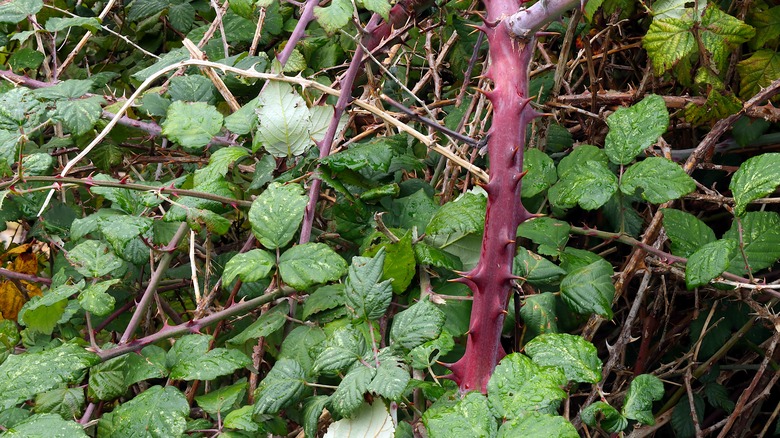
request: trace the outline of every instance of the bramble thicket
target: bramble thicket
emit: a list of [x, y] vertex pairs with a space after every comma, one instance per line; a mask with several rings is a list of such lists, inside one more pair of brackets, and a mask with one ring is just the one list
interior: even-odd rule
[[596, 437], [758, 437], [780, 435], [780, 398], [774, 388], [780, 378], [780, 275], [780, 196], [780, 109], [774, 106], [780, 87], [780, 8], [770, 1], [500, 0], [185, 0], [79, 1], [5, 0], [0, 8], [0, 228], [4, 227], [0, 271], [0, 436], [95, 437], [317, 437]]

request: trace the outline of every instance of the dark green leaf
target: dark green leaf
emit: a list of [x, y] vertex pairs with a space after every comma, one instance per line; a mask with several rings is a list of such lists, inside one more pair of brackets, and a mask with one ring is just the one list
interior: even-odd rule
[[582, 314], [596, 313], [607, 319], [612, 319], [611, 305], [616, 291], [611, 279], [613, 272], [611, 264], [603, 259], [583, 267], [579, 268], [569, 273], [561, 282], [561, 291], [562, 297], [572, 310]]
[[308, 202], [308, 197], [304, 195], [301, 186], [296, 184], [282, 185], [273, 182], [263, 193], [254, 200], [249, 212], [249, 220], [252, 225], [252, 230], [262, 245], [269, 249], [275, 249], [285, 246], [290, 242], [297, 231], [302, 220], [304, 211]]
[[317, 434], [319, 419], [329, 399], [329, 396], [321, 395], [308, 398], [304, 403], [303, 410], [304, 423], [303, 424], [305, 436], [310, 437], [315, 437]]
[[195, 397], [197, 404], [205, 411], [213, 416], [226, 414], [237, 408], [243, 400], [248, 387], [246, 377], [238, 380], [235, 384], [221, 388], [199, 396]]
[[568, 223], [548, 217], [541, 217], [529, 221], [523, 222], [518, 228], [517, 235], [528, 239], [539, 245], [538, 252], [545, 255], [558, 256], [569, 240], [570, 227]]
[[172, 386], [162, 387], [157, 385], [147, 389], [133, 399], [119, 406], [109, 415], [104, 415], [98, 425], [98, 435], [122, 438], [137, 438], [141, 437], [156, 438], [164, 438], [182, 435], [186, 428], [186, 420], [190, 410], [187, 400], [179, 390]]
[[166, 352], [161, 348], [155, 345], [150, 345], [145, 347], [138, 353], [131, 353], [127, 355], [127, 364], [126, 385], [131, 385], [144, 380], [155, 378], [162, 378], [168, 376], [168, 371], [166, 367]]
[[441, 399], [425, 412], [422, 418], [428, 432], [428, 436], [432, 438], [444, 438], [460, 436], [465, 436], [477, 438], [490, 438], [496, 435], [497, 423], [491, 414], [486, 397], [478, 392], [469, 392], [463, 398], [457, 397], [453, 400]]
[[534, 362], [542, 366], [556, 366], [562, 368], [567, 379], [574, 382], [595, 383], [601, 381], [602, 376], [601, 369], [603, 364], [599, 358], [595, 346], [580, 336], [571, 335], [563, 333], [551, 333], [538, 336], [525, 345], [525, 352], [532, 358]]
[[228, 344], [241, 345], [251, 340], [270, 335], [282, 327], [287, 320], [285, 315], [290, 307], [283, 303], [278, 305], [262, 314], [259, 318], [250, 325], [239, 334], [228, 340]]
[[524, 169], [528, 173], [523, 177], [522, 184], [522, 198], [529, 198], [545, 191], [557, 181], [557, 174], [553, 160], [545, 153], [537, 149], [528, 149], [524, 154], [524, 159], [523, 163]]
[[519, 353], [512, 353], [503, 358], [496, 368], [487, 385], [488, 398], [493, 412], [499, 417], [509, 419], [518, 418], [528, 411], [535, 411], [552, 414], [556, 413], [561, 401], [565, 398], [567, 394], [560, 388], [566, 384], [567, 380], [562, 370], [556, 367], [543, 367], [534, 363], [531, 359]]
[[361, 359], [366, 354], [367, 348], [366, 341], [362, 334], [354, 326], [349, 325], [338, 328], [328, 339], [325, 347], [318, 356], [314, 364], [314, 370], [317, 372], [331, 372], [342, 371], [351, 366]]
[[518, 247], [518, 255], [514, 258], [513, 273], [533, 285], [538, 286], [559, 284], [561, 278], [566, 275], [566, 271], [545, 258], [522, 247]]
[[31, 398], [37, 394], [55, 388], [61, 384], [73, 382], [81, 378], [84, 374], [84, 370], [99, 362], [99, 358], [94, 354], [73, 343], [66, 343], [54, 348], [33, 353], [25, 353], [10, 356], [0, 366], [0, 410], [7, 409]]
[[69, 251], [67, 255], [68, 260], [72, 263], [78, 272], [88, 277], [100, 277], [108, 274], [123, 267], [123, 262], [109, 249], [107, 245], [101, 242], [93, 240], [87, 240]]
[[535, 412], [528, 412], [501, 425], [498, 431], [497, 438], [530, 437], [578, 438], [579, 435], [573, 425], [561, 416], [555, 415], [543, 414]]
[[290, 286], [300, 290], [305, 290], [314, 285], [337, 280], [346, 273], [347, 269], [346, 261], [326, 244], [320, 243], [306, 243], [291, 248], [284, 252], [279, 259], [279, 272], [283, 281]]
[[274, 366], [260, 384], [255, 394], [255, 414], [272, 414], [277, 412], [281, 409], [299, 400], [305, 389], [305, 372], [299, 363], [291, 359], [279, 359]]
[[344, 305], [345, 301], [344, 292], [344, 286], [339, 284], [327, 285], [319, 288], [311, 294], [309, 296], [304, 303], [303, 313], [302, 318], [307, 321], [312, 315]]
[[114, 308], [115, 298], [106, 292], [110, 287], [120, 282], [120, 279], [114, 279], [91, 284], [87, 287], [79, 294], [79, 303], [82, 308], [98, 316], [103, 316], [109, 314]]
[[445, 321], [445, 314], [427, 299], [423, 299], [396, 315], [394, 319], [390, 335], [391, 341], [405, 348], [410, 350], [424, 343], [437, 338], [440, 334]]
[[237, 276], [244, 282], [252, 282], [257, 281], [268, 276], [275, 264], [275, 257], [266, 251], [259, 249], [255, 249], [246, 252], [237, 254], [228, 261], [223, 272], [223, 286], [228, 287]]
[[223, 375], [229, 374], [238, 369], [250, 364], [251, 360], [238, 350], [228, 350], [223, 348], [209, 349], [209, 344], [213, 338], [208, 335], [186, 335], [176, 341], [167, 355], [167, 364], [171, 371], [170, 378], [178, 380], [210, 380]]
[[643, 374], [635, 377], [631, 383], [625, 398], [622, 413], [627, 418], [635, 420], [647, 425], [655, 425], [655, 420], [652, 413], [652, 406], [653, 402], [661, 399], [664, 394], [663, 382], [658, 378], [652, 375], [647, 374]]
[[699, 219], [689, 213], [669, 208], [663, 209], [663, 224], [668, 237], [671, 241], [671, 249], [673, 254], [683, 257], [688, 257], [704, 245], [715, 241], [716, 237], [712, 229]]
[[97, 364], [90, 369], [88, 392], [91, 401], [97, 401], [112, 400], [121, 396], [126, 392], [128, 387], [125, 376], [127, 369], [126, 357], [119, 357]]
[[362, 404], [364, 400], [364, 395], [368, 390], [369, 386], [377, 372], [376, 369], [359, 364], [349, 370], [339, 384], [337, 389], [331, 396], [329, 402], [335, 413], [341, 416], [351, 416]]
[[[754, 273], [771, 266], [780, 258], [780, 217], [776, 212], [749, 212], [733, 222], [731, 228], [723, 235], [723, 239], [730, 239], [740, 243], [741, 248], [730, 261], [728, 271], [741, 276], [750, 272]], [[743, 252], [747, 259], [747, 266], [743, 256]]]
[[[610, 129], [605, 140], [605, 152], [611, 161], [616, 164], [625, 165], [630, 163], [644, 150], [657, 141], [660, 136], [666, 131], [669, 123], [669, 115], [662, 97], [655, 95], [648, 95], [643, 100], [629, 108], [620, 108], [607, 118], [607, 123]], [[647, 41], [649, 33], [644, 42], [647, 47]]]
[[431, 242], [435, 247], [444, 248], [462, 239], [469, 234], [482, 232], [484, 226], [486, 203], [487, 199], [483, 196], [471, 193], [467, 193], [455, 201], [445, 204], [434, 214], [425, 230]]
[[43, 4], [42, 0], [12, 0], [0, 5], [0, 23], [6, 23], [15, 24], [27, 18], [27, 16], [34, 15], [38, 13], [43, 8]]
[[609, 433], [616, 433], [625, 430], [628, 425], [628, 420], [619, 413], [615, 408], [604, 402], [598, 401], [588, 406], [582, 410], [581, 415], [582, 421], [592, 427], [599, 427]]
[[520, 314], [525, 325], [531, 336], [536, 336], [546, 333], [558, 333], [556, 303], [556, 299], [555, 295], [549, 292], [532, 295], [526, 298], [523, 305], [520, 310]]
[[659, 204], [679, 198], [684, 195], [692, 192], [697, 188], [693, 179], [677, 164], [665, 158], [659, 157], [651, 157], [629, 167], [623, 175], [620, 184], [621, 191], [627, 195], [633, 195], [637, 189], [641, 189], [643, 198], [654, 204]]
[[368, 320], [376, 319], [385, 314], [392, 298], [391, 280], [379, 281], [382, 277], [385, 258], [385, 251], [382, 247], [374, 258], [360, 257], [354, 257], [348, 271], [348, 276], [345, 283], [346, 301], [347, 306], [357, 318], [363, 318]]
[[730, 238], [708, 243], [700, 248], [690, 256], [686, 265], [685, 275], [686, 285], [689, 289], [705, 285], [728, 269], [730, 260], [734, 257], [738, 243]]
[[739, 216], [743, 215], [748, 204], [773, 192], [780, 183], [780, 153], [768, 153], [747, 159], [733, 175], [729, 188], [732, 190], [735, 202], [735, 214]]
[[[378, 359], [380, 364], [373, 379], [367, 389], [370, 392], [389, 400], [400, 401], [411, 378], [408, 369], [400, 358], [391, 355], [387, 348], [378, 353]], [[374, 356], [372, 351], [369, 355]], [[367, 362], [371, 363], [369, 359]]]
[[34, 403], [34, 411], [37, 413], [52, 413], [60, 415], [63, 418], [79, 418], [83, 411], [85, 403], [85, 397], [83, 388], [78, 387], [74, 388], [65, 386], [45, 392], [36, 395]]

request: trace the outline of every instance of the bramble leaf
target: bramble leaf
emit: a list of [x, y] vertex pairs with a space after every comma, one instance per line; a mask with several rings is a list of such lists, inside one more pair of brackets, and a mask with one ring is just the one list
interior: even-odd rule
[[595, 313], [600, 315], [607, 319], [612, 318], [611, 306], [615, 291], [611, 278], [613, 271], [611, 264], [603, 259], [577, 269], [569, 273], [561, 282], [561, 295], [564, 301], [576, 312], [584, 314]]
[[657, 95], [648, 95], [642, 101], [628, 108], [621, 107], [607, 118], [607, 123], [610, 129], [606, 137], [604, 151], [610, 160], [615, 164], [624, 165], [630, 164], [640, 153], [657, 141], [660, 136], [666, 132], [669, 122], [669, 114], [663, 98]]
[[259, 385], [255, 395], [255, 406], [254, 410], [255, 414], [272, 414], [298, 400], [305, 390], [305, 373], [303, 369], [297, 361], [283, 358], [277, 361], [274, 366]]
[[302, 155], [313, 143], [309, 133], [310, 123], [310, 113], [305, 101], [289, 84], [277, 81], [270, 81], [261, 93], [256, 112], [258, 121], [252, 148], [253, 153], [262, 147], [275, 157], [289, 157]]
[[223, 117], [215, 107], [203, 102], [187, 103], [183, 101], [175, 101], [168, 108], [166, 120], [162, 123], [162, 134], [186, 149], [198, 149], [208, 145], [212, 138], [220, 132], [222, 125]]
[[275, 257], [268, 252], [260, 249], [255, 249], [242, 253], [237, 254], [228, 261], [223, 271], [223, 286], [228, 287], [237, 276], [244, 282], [252, 282], [257, 281], [268, 276], [275, 265]]
[[735, 203], [734, 211], [737, 216], [743, 215], [748, 204], [773, 192], [780, 184], [780, 153], [768, 153], [750, 158], [743, 162], [739, 169], [734, 173], [729, 187], [732, 191], [734, 197]]
[[679, 198], [684, 195], [692, 192], [697, 188], [693, 179], [677, 164], [663, 157], [650, 157], [629, 167], [623, 175], [620, 184], [621, 191], [627, 195], [633, 195], [637, 189], [641, 189], [642, 197], [653, 204], [659, 204]]
[[567, 172], [558, 182], [549, 189], [548, 194], [550, 202], [553, 206], [560, 208], [571, 208], [577, 205], [586, 210], [594, 210], [604, 205], [618, 188], [618, 180], [614, 173], [599, 161], [588, 161]]
[[599, 358], [595, 346], [580, 336], [576, 336], [563, 333], [551, 333], [537, 336], [525, 345], [525, 350], [535, 363], [544, 366], [556, 366], [562, 368], [567, 379], [573, 382], [596, 383], [602, 379], [601, 369], [603, 365]]
[[290, 286], [300, 290], [305, 290], [314, 285], [337, 280], [347, 272], [347, 263], [342, 257], [327, 245], [322, 243], [305, 243], [293, 247], [284, 252], [279, 259], [279, 273], [283, 281]]
[[663, 224], [667, 235], [671, 242], [671, 251], [675, 255], [687, 258], [705, 244], [716, 241], [716, 236], [712, 229], [699, 219], [691, 214], [682, 211], [669, 208], [663, 209]]
[[525, 412], [532, 411], [551, 414], [555, 414], [561, 401], [566, 397], [566, 393], [560, 388], [566, 384], [567, 380], [562, 370], [556, 367], [544, 367], [535, 363], [528, 357], [519, 353], [512, 353], [503, 358], [496, 368], [487, 385], [488, 398], [493, 412], [500, 418], [512, 419], [521, 417]]
[[263, 193], [254, 200], [249, 211], [249, 220], [252, 226], [252, 230], [262, 245], [271, 250], [285, 246], [290, 242], [297, 231], [302, 220], [308, 199], [303, 193], [301, 186], [296, 184], [283, 185], [273, 182]]
[[392, 298], [391, 280], [380, 281], [383, 271], [383, 266], [385, 259], [385, 251], [383, 247], [373, 258], [361, 257], [354, 257], [348, 271], [348, 276], [345, 283], [345, 294], [347, 306], [356, 317], [371, 320], [376, 319], [384, 315]]
[[707, 284], [728, 269], [730, 261], [734, 256], [737, 246], [737, 241], [729, 239], [724, 239], [708, 243], [700, 248], [690, 256], [686, 265], [685, 275], [686, 285], [689, 290]]
[[627, 418], [635, 420], [647, 425], [651, 425], [655, 424], [655, 420], [652, 414], [652, 405], [653, 401], [660, 400], [664, 394], [663, 382], [658, 378], [652, 375], [647, 374], [643, 374], [635, 377], [631, 383], [625, 398], [622, 413]]

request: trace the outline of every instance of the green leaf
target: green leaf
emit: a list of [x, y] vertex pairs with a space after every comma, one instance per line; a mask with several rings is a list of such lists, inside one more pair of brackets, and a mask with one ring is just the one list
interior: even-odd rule
[[682, 211], [669, 208], [663, 210], [663, 225], [667, 235], [671, 241], [671, 251], [675, 255], [687, 258], [705, 244], [713, 242], [717, 239], [712, 229], [699, 219], [691, 214]]
[[585, 3], [583, 10], [583, 14], [589, 22], [593, 20], [593, 16], [604, 1], [605, 0], [590, 0]]
[[341, 416], [350, 417], [361, 406], [364, 400], [364, 395], [368, 390], [370, 384], [376, 374], [376, 369], [359, 364], [348, 371], [330, 398], [330, 405], [334, 413]]
[[0, 23], [4, 23], [15, 24], [27, 18], [27, 16], [34, 15], [38, 13], [43, 8], [43, 4], [42, 0], [12, 0], [0, 5]]
[[490, 438], [496, 436], [497, 424], [490, 411], [487, 399], [478, 392], [469, 392], [462, 398], [455, 396], [455, 400], [441, 399], [425, 412], [422, 418], [428, 432], [428, 436], [432, 438], [445, 438], [458, 436], [480, 438]]
[[569, 240], [570, 227], [568, 223], [548, 217], [540, 217], [532, 220], [523, 222], [518, 228], [516, 235], [529, 239], [538, 245], [538, 253], [551, 256], [558, 256]]
[[732, 191], [735, 202], [735, 213], [738, 217], [743, 215], [748, 204], [753, 201], [761, 198], [773, 192], [780, 184], [780, 153], [768, 153], [750, 158], [743, 162], [733, 176], [729, 187]]
[[115, 304], [115, 298], [106, 292], [110, 287], [120, 282], [120, 279], [114, 279], [91, 284], [87, 287], [79, 294], [79, 303], [82, 308], [98, 316], [103, 316], [112, 312]]
[[411, 350], [409, 354], [411, 361], [412, 368], [421, 370], [426, 369], [434, 364], [442, 356], [452, 351], [455, 345], [452, 335], [444, 329], [437, 338], [419, 345]]
[[391, 3], [387, 0], [362, 0], [363, 6], [370, 11], [374, 12], [380, 15], [385, 21], [389, 21], [389, 12], [391, 8]]
[[[377, 359], [381, 363], [377, 369], [373, 379], [369, 385], [367, 391], [393, 401], [400, 401], [405, 392], [408, 384], [411, 379], [409, 371], [400, 358], [393, 356], [389, 353], [389, 349], [386, 348], [379, 352]], [[374, 353], [370, 352], [370, 357], [363, 357], [366, 362], [370, 363]]]
[[259, 107], [256, 111], [258, 119], [257, 129], [252, 146], [253, 153], [257, 151], [261, 146], [275, 157], [289, 157], [302, 155], [313, 143], [309, 133], [310, 121], [310, 113], [305, 101], [293, 88], [290, 84], [278, 81], [269, 81], [260, 95]]
[[152, 386], [131, 400], [121, 405], [109, 414], [103, 416], [98, 425], [98, 435], [122, 438], [136, 438], [140, 437], [161, 438], [181, 436], [186, 428], [186, 421], [190, 410], [188, 402], [182, 393], [174, 387]]
[[337, 280], [347, 272], [347, 263], [342, 257], [327, 245], [322, 243], [306, 243], [291, 248], [284, 252], [279, 259], [279, 272], [282, 279], [286, 284], [298, 290], [305, 290], [314, 285]]
[[611, 279], [613, 272], [611, 264], [603, 259], [570, 272], [561, 282], [561, 296], [571, 309], [578, 313], [585, 314], [596, 313], [610, 320], [613, 316], [611, 307], [615, 292], [615, 288]]
[[577, 205], [586, 210], [594, 210], [604, 205], [612, 196], [618, 188], [618, 180], [614, 173], [608, 169], [606, 165], [598, 161], [588, 161], [567, 172], [558, 182], [549, 189], [548, 194], [550, 202], [553, 206], [560, 208], [571, 208]]
[[467, 193], [455, 201], [444, 204], [433, 216], [427, 226], [426, 233], [435, 247], [444, 248], [462, 239], [468, 234], [481, 233], [484, 227], [485, 214], [487, 201], [486, 197], [471, 193]]
[[561, 416], [556, 415], [542, 414], [535, 412], [528, 412], [501, 425], [496, 436], [500, 438], [527, 437], [577, 438], [579, 435], [573, 425]]
[[616, 433], [625, 430], [628, 426], [628, 420], [619, 413], [615, 408], [604, 402], [598, 401], [588, 406], [581, 411], [581, 417], [584, 423], [592, 427], [599, 427], [609, 433]]
[[609, 164], [609, 160], [603, 150], [595, 146], [584, 144], [576, 147], [559, 162], [557, 169], [559, 179], [562, 179], [568, 175], [568, 173], [575, 170], [584, 163], [591, 161], [596, 161], [606, 166]]
[[279, 358], [295, 359], [307, 375], [313, 373], [312, 371], [316, 357], [323, 347], [326, 337], [324, 330], [318, 327], [306, 326], [301, 326], [295, 328], [287, 335], [283, 341]]
[[308, 197], [304, 195], [302, 187], [296, 184], [284, 185], [272, 183], [263, 193], [254, 200], [249, 212], [249, 220], [252, 226], [252, 230], [262, 245], [271, 250], [285, 246], [290, 242], [297, 231], [302, 220], [305, 209], [308, 202]]
[[90, 131], [95, 125], [99, 119], [102, 113], [101, 105], [104, 101], [102, 97], [91, 97], [86, 99], [66, 100], [57, 101], [56, 109], [52, 116], [54, 120], [62, 122], [65, 127], [73, 134], [77, 136], [82, 135]]
[[102, 26], [99, 19], [95, 17], [82, 17], [76, 16], [74, 17], [52, 17], [47, 20], [45, 24], [45, 29], [49, 32], [58, 32], [73, 27], [82, 27], [96, 34]]
[[780, 37], [780, 5], [766, 9], [756, 6], [749, 8], [747, 20], [750, 25], [755, 28], [755, 36], [750, 45], [754, 50], [762, 47], [767, 43]]
[[653, 15], [655, 19], [661, 19], [669, 17], [678, 19], [684, 16], [686, 0], [660, 0], [652, 4]]
[[730, 261], [734, 256], [736, 252], [737, 244], [735, 240], [727, 239], [707, 243], [690, 256], [686, 265], [685, 274], [686, 285], [689, 290], [701, 286], [705, 285], [728, 269]]
[[737, 63], [737, 71], [740, 77], [740, 96], [744, 99], [749, 99], [766, 87], [774, 80], [780, 76], [780, 53], [774, 50], [764, 49], [755, 52], [748, 58]]
[[[40, 123], [40, 118], [43, 113], [44, 108], [42, 104], [33, 97], [33, 93], [26, 88], [22, 87], [18, 87], [10, 90], [0, 95], [0, 129], [12, 131], [18, 131], [21, 126], [26, 130], [34, 128]], [[16, 2], [6, 3], [0, 6], [0, 17], [2, 17], [2, 8], [21, 1], [17, 0]]]
[[440, 334], [445, 321], [445, 314], [427, 299], [423, 299], [398, 314], [394, 317], [390, 337], [391, 341], [405, 348], [410, 350], [424, 343], [437, 338]]
[[347, 325], [336, 329], [332, 336], [328, 338], [324, 348], [317, 357], [314, 364], [314, 370], [319, 373], [322, 372], [340, 372], [356, 363], [366, 354], [367, 348], [366, 341], [362, 334], [356, 328], [351, 325]]
[[524, 154], [523, 165], [524, 169], [528, 173], [523, 177], [522, 184], [522, 198], [529, 198], [542, 193], [554, 184], [558, 178], [553, 160], [545, 153], [537, 149], [528, 149]]
[[733, 50], [741, 44], [750, 40], [755, 36], [755, 29], [736, 18], [729, 15], [722, 11], [715, 4], [709, 4], [701, 18], [701, 29], [699, 34], [704, 47], [710, 54], [713, 62], [718, 72], [725, 70]]
[[194, 24], [196, 12], [195, 8], [186, 0], [178, 0], [170, 3], [167, 15], [172, 27], [180, 32], [185, 33], [190, 31]]
[[248, 385], [246, 378], [241, 378], [234, 384], [224, 387], [218, 389], [202, 395], [195, 397], [197, 404], [206, 412], [213, 416], [222, 415], [226, 414], [239, 407], [247, 391]]
[[257, 338], [268, 336], [275, 332], [282, 327], [287, 320], [286, 315], [290, 307], [284, 304], [280, 304], [262, 314], [259, 318], [246, 328], [239, 334], [228, 340], [227, 342], [234, 345], [241, 345], [250, 340], [259, 339]]
[[228, 287], [237, 276], [244, 282], [252, 282], [257, 281], [268, 276], [275, 265], [276, 260], [274, 256], [268, 252], [260, 249], [255, 249], [242, 253], [237, 254], [230, 259], [225, 266], [222, 276], [224, 287]]
[[660, 75], [675, 66], [683, 59], [695, 53], [696, 45], [694, 36], [691, 31], [695, 23], [688, 16], [684, 18], [667, 17], [660, 19], [654, 19], [643, 40], [643, 45], [652, 61], [655, 74]]
[[488, 397], [492, 410], [498, 417], [508, 419], [518, 418], [528, 411], [535, 411], [552, 414], [556, 413], [561, 401], [566, 397], [566, 393], [560, 388], [568, 382], [561, 369], [554, 367], [542, 367], [520, 353], [511, 353], [503, 358], [496, 368], [487, 385]]
[[538, 336], [525, 345], [525, 353], [532, 358], [534, 362], [542, 366], [556, 366], [562, 368], [567, 379], [571, 381], [585, 383], [598, 383], [602, 377], [601, 369], [603, 364], [599, 358], [595, 346], [580, 336], [571, 335], [563, 333], [551, 333]]
[[526, 298], [523, 305], [520, 310], [520, 314], [525, 325], [529, 333], [530, 337], [537, 336], [546, 333], [557, 333], [558, 331], [556, 303], [556, 299], [555, 295], [549, 292], [532, 295]]
[[652, 412], [652, 406], [653, 402], [661, 399], [664, 394], [663, 382], [658, 378], [652, 375], [643, 374], [635, 377], [631, 383], [626, 395], [622, 411], [623, 415], [627, 418], [639, 421], [640, 423], [648, 425], [654, 425], [655, 421]]
[[180, 101], [175, 101], [168, 108], [167, 116], [162, 125], [162, 134], [186, 149], [199, 149], [209, 144], [212, 138], [220, 132], [222, 125], [223, 117], [216, 108], [203, 102], [187, 103]]
[[155, 345], [150, 345], [145, 347], [138, 353], [132, 353], [127, 355], [127, 369], [125, 377], [125, 382], [128, 386], [144, 380], [167, 377], [168, 373], [166, 366], [166, 352], [161, 348]]
[[518, 255], [514, 258], [513, 271], [514, 275], [521, 277], [527, 282], [536, 286], [553, 285], [559, 283], [561, 278], [566, 275], [566, 271], [545, 258], [522, 247], [518, 247]]
[[621, 191], [627, 195], [633, 195], [637, 189], [641, 189], [643, 198], [654, 204], [659, 204], [679, 198], [684, 195], [692, 192], [697, 188], [693, 179], [677, 164], [663, 157], [650, 157], [629, 167], [623, 175], [620, 184]]
[[383, 271], [383, 266], [385, 259], [385, 251], [382, 247], [374, 258], [360, 257], [354, 257], [348, 271], [348, 276], [345, 283], [346, 305], [356, 317], [368, 320], [377, 319], [385, 314], [392, 298], [391, 280], [380, 281]]
[[414, 252], [417, 263], [424, 265], [428, 265], [448, 270], [461, 270], [463, 266], [459, 258], [446, 252], [434, 247], [418, 241], [413, 247]]
[[196, 171], [193, 182], [195, 186], [199, 186], [208, 182], [214, 181], [224, 177], [233, 163], [242, 158], [249, 155], [248, 151], [241, 147], [225, 147], [214, 152], [210, 157], [208, 166]]
[[121, 396], [127, 391], [128, 387], [125, 377], [127, 366], [126, 357], [118, 357], [96, 365], [91, 368], [88, 383], [88, 392], [90, 400], [95, 401], [112, 400]]
[[255, 414], [274, 414], [285, 407], [299, 400], [305, 389], [305, 373], [302, 367], [297, 361], [290, 359], [282, 358], [275, 363], [274, 366], [260, 384], [255, 394]]
[[662, 97], [650, 94], [638, 103], [628, 108], [622, 107], [617, 110], [607, 118], [607, 123], [610, 129], [606, 137], [604, 151], [610, 160], [615, 164], [624, 165], [631, 163], [640, 153], [656, 142], [661, 135], [666, 132], [669, 122], [669, 115]]
[[247, 405], [232, 411], [225, 416], [223, 426], [229, 429], [235, 429], [250, 432], [258, 432], [261, 426], [253, 420], [253, 405]]
[[347, 169], [355, 171], [365, 169], [380, 173], [388, 173], [394, 157], [398, 155], [406, 146], [406, 141], [403, 137], [397, 136], [380, 138], [364, 143], [355, 144], [351, 145], [349, 149], [342, 151], [320, 160], [321, 163], [326, 165], [332, 170], [336, 172], [341, 172]]
[[[224, 119], [224, 127], [235, 134], [242, 135], [249, 134], [255, 127], [258, 121], [256, 111], [260, 103], [259, 96], [247, 103], [238, 110]], [[235, 5], [232, 2], [230, 6]]]
[[63, 418], [76, 418], [80, 417], [83, 411], [85, 403], [85, 397], [83, 388], [71, 388], [65, 386], [45, 392], [36, 395], [34, 403], [34, 411], [37, 413], [51, 413], [60, 415]]
[[99, 362], [98, 356], [73, 343], [65, 343], [55, 348], [36, 352], [9, 356], [0, 366], [0, 410], [6, 409], [25, 401], [38, 394], [57, 387], [61, 384], [78, 381], [82, 378], [86, 369]]
[[344, 291], [344, 286], [340, 284], [322, 286], [309, 295], [304, 303], [302, 319], [307, 320], [313, 315], [332, 309], [343, 306], [345, 302]]
[[[372, 405], [364, 403], [354, 411], [351, 418], [344, 418], [335, 422], [331, 423], [326, 432], [325, 437], [333, 438], [338, 437], [392, 437], [395, 429], [394, 422], [383, 402], [381, 399], [375, 399]], [[317, 433], [305, 435], [315, 437]]]
[[[156, 73], [172, 65], [184, 60], [190, 59], [190, 55], [186, 48], [181, 48], [172, 50], [162, 56], [157, 62], [146, 68], [133, 74], [132, 78], [138, 81], [144, 81]], [[140, 2], [151, 2], [164, 3], [163, 8], [167, 5], [167, 0], [140, 0]], [[139, 0], [136, 0], [131, 8], [138, 4]], [[155, 12], [149, 15], [155, 15], [158, 12]], [[131, 19], [129, 15], [127, 19]]]
[[19, 342], [21, 338], [16, 323], [12, 320], [4, 319], [0, 321], [0, 365], [4, 362], [6, 358], [14, 352], [16, 346]]
[[170, 378], [177, 380], [212, 380], [219, 376], [226, 375], [231, 373], [250, 364], [251, 360], [238, 350], [230, 350], [222, 348], [209, 349], [209, 344], [213, 338], [208, 335], [186, 335], [176, 341], [167, 355], [166, 363], [171, 370]]
[[60, 438], [88, 438], [81, 425], [73, 421], [66, 421], [61, 416], [54, 414], [39, 414], [31, 416], [25, 420], [15, 425], [2, 434], [3, 437], [16, 437], [20, 438], [35, 437]]
[[128, 13], [127, 19], [131, 21], [136, 22], [152, 16], [161, 12], [168, 6], [168, 1], [164, 0], [136, 0], [131, 3]]
[[352, 17], [353, 7], [349, 0], [333, 0], [329, 6], [325, 7], [317, 6], [314, 11], [314, 14], [319, 24], [329, 33], [333, 33], [347, 25], [351, 17]]
[[44, 54], [38, 51], [28, 47], [25, 47], [14, 52], [7, 61], [12, 70], [21, 72], [27, 69], [37, 69], [43, 62], [45, 58]]
[[85, 286], [82, 280], [78, 285], [62, 285], [50, 290], [42, 296], [35, 296], [25, 303], [18, 314], [18, 320], [29, 329], [50, 335], [63, 314], [69, 297], [79, 292]]
[[[731, 228], [723, 235], [723, 239], [730, 239], [741, 243], [742, 251], [738, 251], [729, 264], [728, 271], [740, 275], [744, 275], [750, 272], [754, 273], [771, 266], [780, 258], [780, 216], [774, 212], [748, 212], [743, 217], [734, 221]], [[748, 265], [746, 267], [742, 252], [746, 254]], [[742, 232], [740, 236], [739, 225], [737, 220], [741, 222]]]
[[310, 397], [304, 402], [303, 411], [303, 415], [304, 421], [303, 425], [304, 431], [306, 437], [316, 437], [319, 424], [319, 419], [323, 412], [329, 399], [329, 396], [321, 395]]
[[390, 280], [394, 293], [401, 294], [407, 289], [416, 273], [416, 263], [414, 251], [412, 247], [412, 240], [411, 233], [406, 233], [398, 242], [386, 243], [374, 246], [365, 252], [363, 256], [374, 256], [380, 248], [384, 248], [386, 253], [386, 259], [393, 263], [385, 263], [383, 267], [383, 274], [382, 279], [386, 280]]

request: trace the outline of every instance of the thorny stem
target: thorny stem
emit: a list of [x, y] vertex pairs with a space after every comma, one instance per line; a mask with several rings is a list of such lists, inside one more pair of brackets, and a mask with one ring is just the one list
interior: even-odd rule
[[[578, 2], [570, 0], [552, 0], [539, 2], [530, 8], [520, 10], [520, 0], [484, 0], [487, 15], [481, 28], [488, 40], [491, 64], [484, 76], [493, 82], [492, 90], [483, 92], [493, 105], [493, 117], [488, 139], [488, 151], [491, 168], [489, 183], [483, 187], [488, 195], [484, 234], [479, 262], [476, 267], [457, 280], [471, 287], [474, 297], [465, 353], [463, 357], [449, 367], [452, 372], [451, 378], [459, 385], [461, 392], [476, 390], [486, 392], [487, 384], [496, 365], [505, 354], [500, 342], [502, 328], [514, 277], [512, 269], [516, 248], [516, 234], [518, 225], [532, 216], [521, 203], [521, 186], [523, 155], [527, 123], [540, 115], [528, 105], [531, 100], [528, 91], [529, 71], [535, 45], [534, 33]], [[503, 18], [515, 14], [509, 21]]]

